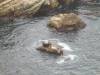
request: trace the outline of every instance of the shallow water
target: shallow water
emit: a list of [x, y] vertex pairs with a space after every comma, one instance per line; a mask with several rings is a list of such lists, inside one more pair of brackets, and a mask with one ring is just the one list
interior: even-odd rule
[[[84, 12], [82, 12], [78, 15], [86, 22], [87, 26], [84, 29], [77, 32], [61, 33], [57, 33], [48, 28], [47, 25], [49, 17], [39, 17], [32, 19], [15, 19], [17, 20], [13, 23], [10, 23], [6, 24], [0, 23], [0, 75], [99, 75], [100, 73], [100, 24], [100, 18], [98, 14], [98, 16], [92, 15], [83, 15]], [[69, 45], [73, 51], [66, 51], [64, 57], [59, 57], [45, 53], [39, 52], [36, 49], [35, 51], [34, 44], [39, 40], [44, 40], [46, 39], [59, 39], [60, 41], [65, 43]], [[82, 10], [86, 12], [90, 11], [93, 12], [97, 11], [100, 12], [100, 11], [99, 7], [81, 7], [79, 11]], [[74, 55], [75, 57], [73, 60], [67, 59], [63, 61], [63, 58], [73, 57]], [[95, 16], [95, 20], [94, 18]]]

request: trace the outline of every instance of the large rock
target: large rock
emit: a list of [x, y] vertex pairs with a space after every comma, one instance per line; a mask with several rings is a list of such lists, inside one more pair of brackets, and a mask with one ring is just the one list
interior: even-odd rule
[[69, 5], [75, 2], [76, 1], [78, 0], [63, 0], [67, 6], [68, 5]]
[[11, 15], [15, 16], [26, 15], [31, 14], [32, 15], [36, 13], [39, 9], [41, 9], [42, 6], [49, 6], [50, 8], [54, 8], [59, 6], [61, 3], [61, 2], [69, 5], [71, 3], [76, 0], [61, 0], [59, 3], [59, 0], [0, 0], [0, 16], [8, 16], [6, 15], [13, 16]]
[[54, 8], [59, 6], [59, 4], [58, 0], [45, 0], [44, 6], [45, 5], [51, 8]]
[[58, 31], [69, 31], [82, 29], [87, 25], [78, 17], [79, 16], [73, 13], [67, 13], [69, 14], [66, 13], [64, 14], [59, 14], [54, 16], [50, 18], [48, 25], [50, 27], [54, 28]]
[[45, 1], [46, 0], [3, 0], [5, 1], [1, 1], [0, 4], [0, 16], [4, 16], [8, 15], [12, 16], [10, 15], [17, 16], [30, 14], [34, 14], [38, 11]]

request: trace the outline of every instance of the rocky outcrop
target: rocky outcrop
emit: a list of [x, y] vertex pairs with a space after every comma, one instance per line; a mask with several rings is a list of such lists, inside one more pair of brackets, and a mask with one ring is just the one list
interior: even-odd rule
[[79, 16], [73, 13], [67, 13], [69, 14], [66, 13], [64, 14], [59, 14], [54, 16], [50, 18], [48, 25], [49, 27], [54, 28], [58, 31], [69, 31], [82, 29], [87, 25], [78, 17]]
[[44, 2], [46, 0], [3, 0], [5, 1], [0, 2], [0, 16], [10, 15], [17, 16], [29, 14], [33, 14], [37, 12], [40, 8]]
[[76, 0], [1, 0], [0, 3], [0, 16], [8, 16], [6, 15], [13, 16], [11, 15], [15, 16], [26, 15], [31, 14], [32, 15], [36, 13], [41, 7], [41, 6], [45, 6], [43, 5], [48, 6], [51, 8], [54, 8], [59, 6], [60, 4], [61, 6], [61, 2], [67, 4], [68, 5], [74, 1]]
[[45, 0], [44, 5], [45, 7], [45, 5], [51, 8], [54, 8], [59, 6], [59, 4], [58, 0]]

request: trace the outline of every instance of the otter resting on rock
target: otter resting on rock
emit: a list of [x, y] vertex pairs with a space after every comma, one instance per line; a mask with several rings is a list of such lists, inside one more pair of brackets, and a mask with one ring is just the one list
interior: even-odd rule
[[65, 13], [63, 14], [59, 14], [54, 16], [50, 18], [48, 26], [57, 30], [58, 31], [69, 31], [82, 29], [87, 25], [78, 17], [79, 16], [73, 13]]
[[53, 54], [59, 55], [63, 55], [63, 51], [62, 48], [56, 45], [54, 45], [49, 41], [45, 41], [47, 42], [43, 41], [42, 44], [42, 46], [40, 46], [37, 48], [36, 49], [40, 51], [42, 51]]

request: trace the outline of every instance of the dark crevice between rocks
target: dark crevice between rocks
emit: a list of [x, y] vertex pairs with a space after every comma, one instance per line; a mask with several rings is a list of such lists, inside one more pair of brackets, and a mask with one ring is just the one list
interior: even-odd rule
[[[48, 6], [45, 6], [43, 5], [38, 12], [34, 15], [32, 16], [35, 17], [46, 16], [50, 16], [61, 13], [70, 13], [71, 12], [76, 13], [75, 9], [76, 10], [77, 10], [79, 5], [79, 1], [76, 1], [72, 3], [69, 5], [64, 4], [66, 3], [59, 3], [62, 5], [60, 5], [56, 8], [53, 9]], [[62, 2], [62, 1], [61, 0], [61, 2]]]

